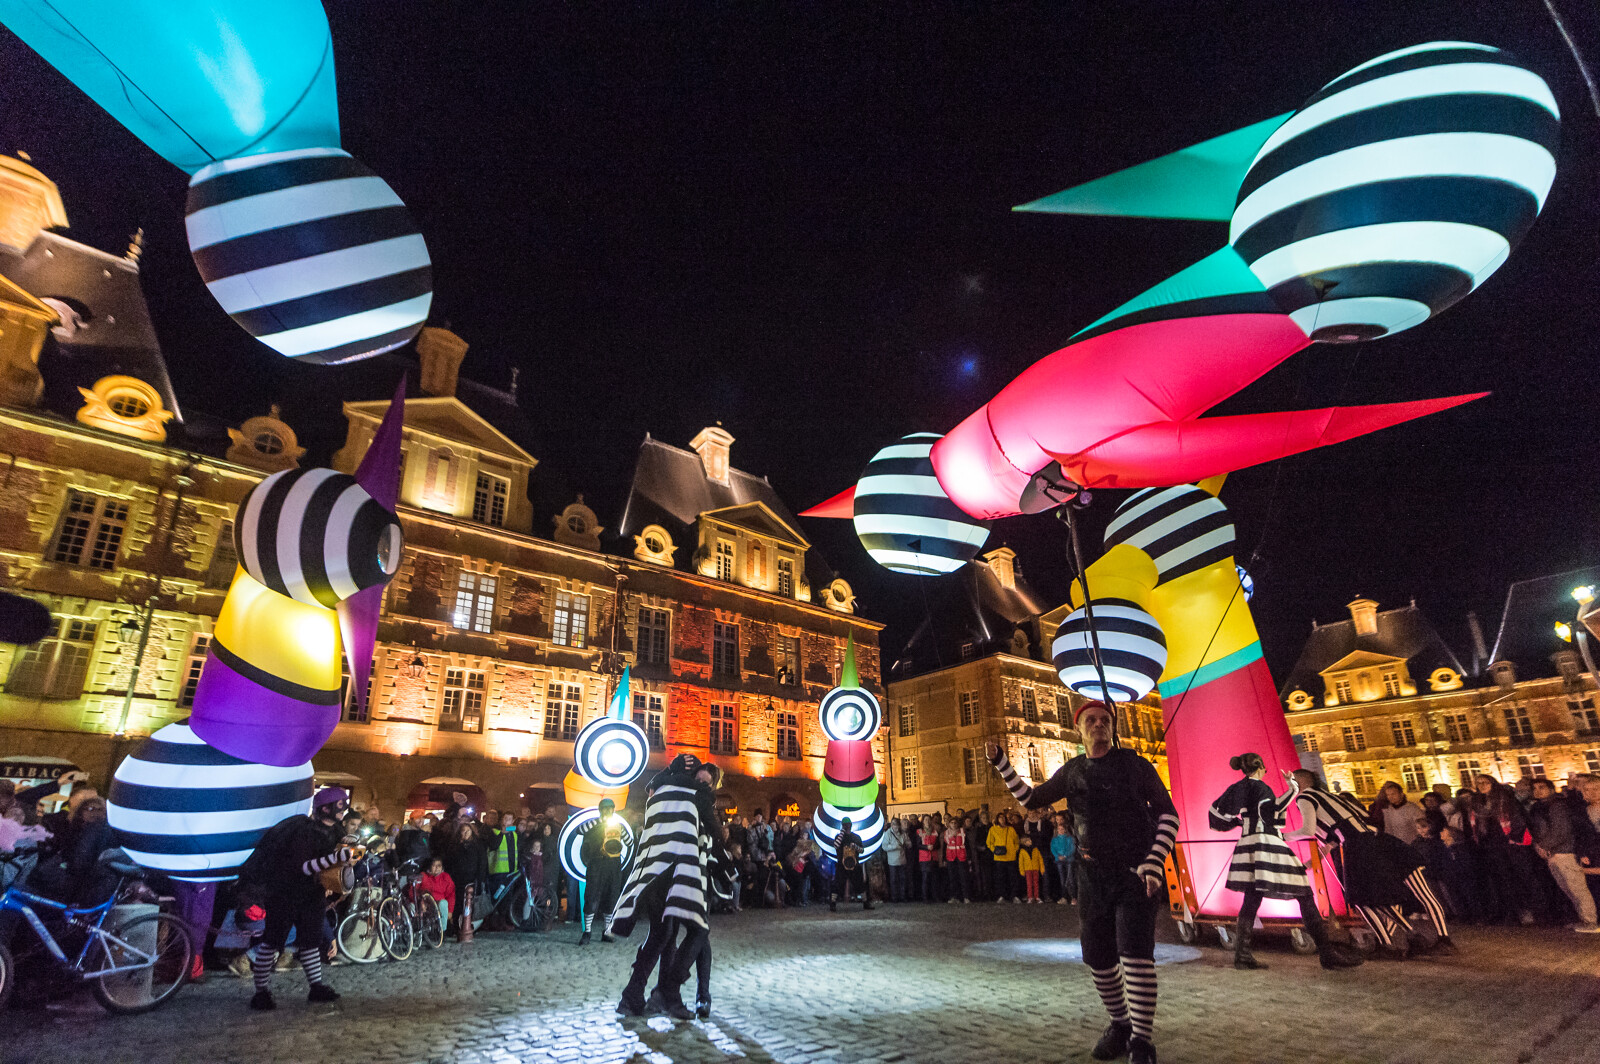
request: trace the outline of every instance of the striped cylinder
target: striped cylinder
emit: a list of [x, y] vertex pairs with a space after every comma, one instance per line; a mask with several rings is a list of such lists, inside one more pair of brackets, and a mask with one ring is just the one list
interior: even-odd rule
[[[1120, 598], [1093, 599], [1095, 640], [1091, 639], [1085, 611], [1082, 607], [1067, 616], [1060, 626], [1052, 646], [1053, 662], [1065, 687], [1087, 698], [1111, 702], [1133, 702], [1153, 691], [1168, 661], [1165, 636], [1158, 622], [1135, 603]], [[1101, 671], [1095, 668], [1094, 642], [1098, 642]], [[1106, 688], [1102, 691], [1099, 672], [1104, 671]]]
[[191, 180], [186, 207], [187, 240], [198, 271], [217, 302], [246, 331], [285, 356], [318, 364], [345, 363], [379, 354], [410, 341], [426, 321], [432, 297], [431, 261], [425, 242], [401, 200], [383, 180], [339, 148], [308, 148], [217, 161], [198, 171]]
[[[568, 875], [580, 881], [585, 881], [587, 869], [581, 853], [585, 833], [601, 818], [598, 808], [591, 807], [576, 811], [568, 819], [558, 835], [558, 851], [562, 866]], [[615, 819], [620, 831], [623, 848], [621, 859], [624, 869], [631, 860], [635, 845], [635, 837], [632, 829], [624, 818], [617, 814]]]
[[302, 603], [330, 608], [364, 589], [386, 583], [399, 567], [403, 538], [396, 516], [376, 501], [353, 477], [321, 467], [276, 472], [251, 489], [240, 505], [234, 531], [237, 555], [243, 568], [262, 585]]
[[268, 829], [289, 817], [310, 812], [314, 772], [309, 762], [290, 767], [265, 766], [234, 758], [204, 743], [183, 721], [159, 729], [118, 766], [109, 789], [106, 815], [119, 843], [138, 864], [181, 880], [204, 882], [232, 879]]
[[830, 741], [827, 747], [822, 777], [819, 781], [819, 788], [824, 802], [843, 808], [854, 808], [869, 805], [876, 801], [879, 789], [875, 774], [872, 744], [869, 740], [845, 741]]
[[987, 539], [990, 524], [970, 517], [950, 500], [936, 477], [930, 453], [940, 435], [916, 432], [879, 451], [868, 463], [855, 489], [852, 518], [858, 538], [873, 559], [891, 571], [922, 575], [941, 575], [956, 571], [973, 558]]
[[824, 734], [833, 741], [869, 740], [877, 734], [882, 722], [881, 708], [875, 697], [867, 690], [857, 687], [839, 687], [830, 690], [823, 698], [819, 707], [819, 721]]
[[1314, 340], [1344, 342], [1377, 338], [1417, 325], [1472, 291], [1496, 270], [1535, 221], [1554, 179], [1560, 122], [1557, 102], [1543, 79], [1505, 52], [1473, 43], [1435, 42], [1395, 51], [1361, 65], [1325, 86], [1264, 142], [1241, 185], [1231, 222], [1230, 242], [1281, 308]]
[[645, 731], [634, 721], [601, 716], [587, 724], [579, 733], [574, 744], [575, 772], [601, 788], [625, 787], [641, 775], [648, 763], [649, 743]]
[[1103, 536], [1106, 550], [1123, 543], [1141, 549], [1153, 559], [1158, 572], [1158, 584], [1197, 571], [1232, 556], [1236, 532], [1226, 507], [1216, 496], [1191, 484], [1171, 487], [1143, 489], [1132, 494], [1117, 509]]
[[842, 818], [852, 819], [852, 830], [863, 840], [863, 852], [859, 855], [863, 861], [880, 850], [886, 822], [883, 810], [875, 805], [867, 805], [862, 807], [842, 808], [823, 801], [813, 813], [814, 840], [819, 850], [831, 859], [838, 857], [832, 840], [841, 828]]

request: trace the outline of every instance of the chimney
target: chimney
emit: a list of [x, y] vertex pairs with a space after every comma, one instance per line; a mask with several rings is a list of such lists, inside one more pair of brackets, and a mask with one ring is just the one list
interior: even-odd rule
[[1372, 599], [1358, 598], [1348, 604], [1357, 637], [1377, 635], [1377, 613], [1378, 603]]
[[455, 395], [459, 369], [469, 344], [447, 329], [435, 327], [424, 327], [416, 340], [416, 349], [421, 366], [420, 389], [426, 395], [451, 398]]
[[1474, 654], [1473, 667], [1473, 675], [1480, 675], [1482, 668], [1489, 662], [1489, 653], [1479, 619], [1474, 611], [1468, 611], [1467, 616], [1467, 621], [1472, 641]]
[[698, 453], [704, 467], [707, 478], [725, 487], [729, 485], [729, 450], [734, 438], [718, 422], [716, 426], [704, 428], [690, 441], [690, 447]]
[[1002, 547], [983, 555], [985, 560], [1003, 588], [1007, 590], [1015, 590], [1015, 552], [1007, 547]]

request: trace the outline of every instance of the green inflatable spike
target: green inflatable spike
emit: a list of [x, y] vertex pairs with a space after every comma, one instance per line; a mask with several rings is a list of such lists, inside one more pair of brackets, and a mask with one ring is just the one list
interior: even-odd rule
[[829, 804], [844, 810], [852, 810], [864, 808], [876, 802], [881, 786], [875, 779], [870, 779], [864, 783], [852, 786], [841, 785], [823, 777], [819, 782], [819, 789], [822, 799]]
[[1268, 137], [1294, 113], [1288, 112], [1014, 208], [1014, 210], [1093, 215], [1228, 221], [1232, 216], [1238, 189], [1253, 159]]
[[860, 688], [858, 672], [856, 663], [853, 636], [853, 632], [848, 634], [846, 654], [841, 670], [841, 674], [839, 688]]
[[[1120, 319], [1137, 317], [1142, 320], [1170, 317], [1175, 313], [1186, 316], [1237, 311], [1253, 297], [1266, 298], [1266, 290], [1256, 276], [1231, 246], [1225, 246], [1214, 253], [1171, 276], [1100, 318], [1075, 334], [1075, 338], [1089, 333], [1106, 331], [1107, 325]], [[1183, 308], [1165, 314], [1159, 313], [1157, 308], [1179, 305]], [[1262, 308], [1271, 311], [1272, 306], [1264, 304]]]

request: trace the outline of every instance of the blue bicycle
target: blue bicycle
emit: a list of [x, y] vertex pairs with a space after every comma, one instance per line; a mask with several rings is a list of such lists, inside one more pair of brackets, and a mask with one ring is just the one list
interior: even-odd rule
[[[28, 892], [14, 884], [0, 896], [0, 923], [6, 914], [20, 914], [53, 961], [88, 983], [104, 1009], [117, 1014], [143, 1013], [164, 1004], [187, 982], [195, 947], [185, 923], [174, 915], [156, 912], [116, 920], [112, 914], [129, 881], [141, 876], [141, 869], [121, 859], [105, 860], [103, 868], [118, 877], [117, 888], [105, 902], [89, 908], [76, 907]], [[4, 1008], [15, 987], [15, 964], [8, 948], [0, 942], [0, 1009]]]

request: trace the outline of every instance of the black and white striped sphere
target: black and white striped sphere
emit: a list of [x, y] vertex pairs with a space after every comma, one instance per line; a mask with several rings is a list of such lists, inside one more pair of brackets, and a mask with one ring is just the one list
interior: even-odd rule
[[[1156, 619], [1131, 601], [1113, 598], [1092, 600], [1095, 638], [1092, 642], [1085, 610], [1080, 607], [1062, 622], [1052, 646], [1053, 662], [1065, 687], [1087, 698], [1109, 702], [1130, 702], [1146, 696], [1155, 688], [1167, 662], [1167, 647], [1163, 631]], [[1106, 687], [1102, 689], [1093, 653], [1097, 640]]]
[[106, 815], [120, 846], [140, 865], [181, 880], [208, 882], [234, 878], [265, 832], [289, 816], [310, 813], [314, 774], [311, 763], [286, 768], [257, 764], [234, 758], [204, 743], [184, 722], [167, 725], [148, 738], [118, 766], [109, 789]]
[[1544, 80], [1507, 53], [1475, 43], [1435, 42], [1395, 51], [1361, 65], [1325, 86], [1265, 141], [1242, 183], [1231, 224], [1230, 242], [1280, 306], [1314, 340], [1340, 342], [1374, 339], [1417, 325], [1474, 290], [1502, 264], [1539, 215], [1556, 173], [1560, 109]]
[[814, 840], [819, 850], [830, 858], [836, 859], [837, 855], [833, 840], [840, 829], [842, 819], [847, 817], [852, 820], [852, 829], [863, 841], [863, 851], [859, 856], [863, 861], [881, 849], [882, 837], [887, 824], [883, 810], [876, 805], [846, 809], [822, 801], [813, 813]]
[[593, 720], [579, 732], [574, 745], [575, 770], [587, 780], [603, 788], [625, 787], [639, 777], [646, 768], [649, 755], [649, 742], [645, 731], [633, 721], [606, 716]]
[[832, 741], [854, 741], [869, 740], [875, 737], [881, 726], [882, 716], [880, 704], [870, 692], [858, 687], [838, 687], [830, 690], [823, 698], [819, 707], [819, 721], [824, 734]]
[[186, 226], [190, 250], [200, 275], [219, 304], [244, 330], [285, 356], [312, 363], [337, 364], [366, 358], [403, 345], [414, 337], [426, 321], [432, 297], [431, 263], [426, 243], [399, 197], [382, 178], [338, 148], [308, 148], [219, 161], [200, 169], [191, 180], [186, 207]]
[[[589, 807], [574, 812], [565, 823], [558, 836], [558, 851], [562, 866], [568, 875], [580, 881], [586, 880], [587, 868], [581, 853], [585, 834], [600, 818], [598, 807]], [[625, 869], [631, 860], [635, 846], [635, 838], [632, 828], [625, 819], [618, 815], [623, 845], [621, 860]]]
[[958, 570], [975, 556], [988, 537], [989, 523], [972, 518], [951, 501], [937, 480], [929, 453], [940, 435], [916, 432], [879, 451], [869, 462], [857, 484], [853, 504], [853, 522], [858, 537], [872, 559], [892, 571], [922, 575], [943, 575]]
[[403, 538], [398, 520], [351, 477], [322, 467], [275, 472], [251, 490], [241, 502], [233, 531], [238, 560], [249, 575], [266, 586], [299, 602], [331, 608], [360, 591], [387, 582], [399, 568]]
[[1233, 555], [1236, 533], [1226, 506], [1213, 494], [1188, 484], [1170, 487], [1148, 488], [1135, 492], [1118, 507], [1104, 534], [1104, 545], [1107, 549], [1124, 543], [1138, 548], [1154, 559], [1160, 583], [1203, 569]]

